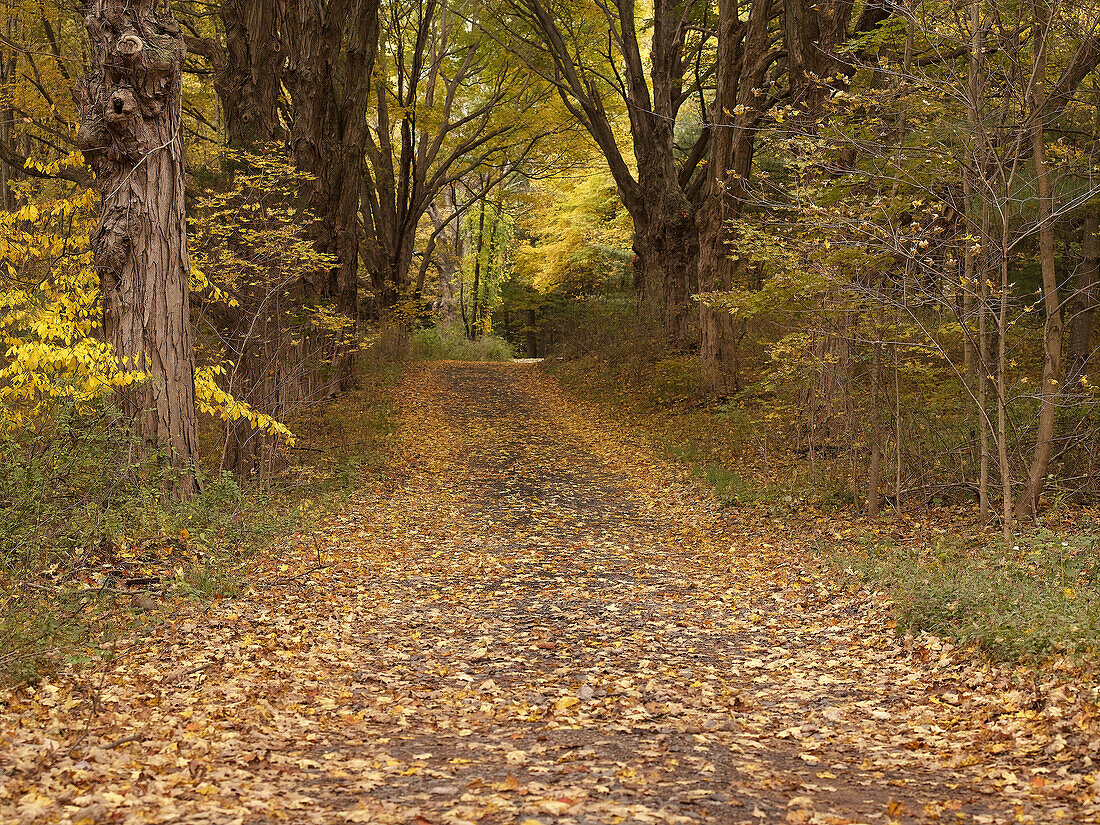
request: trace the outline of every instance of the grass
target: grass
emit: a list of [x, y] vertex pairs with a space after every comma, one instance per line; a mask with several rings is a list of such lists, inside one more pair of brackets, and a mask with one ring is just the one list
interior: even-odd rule
[[391, 395], [402, 371], [402, 362], [381, 357], [361, 363], [357, 375], [357, 388], [328, 404], [307, 408], [291, 422], [291, 428], [298, 436], [300, 444], [291, 454], [292, 464], [282, 482], [284, 486], [298, 488], [305, 495], [328, 500], [328, 509], [339, 502], [342, 496], [357, 489], [363, 479], [382, 470], [387, 461], [389, 437], [395, 429]]
[[411, 337], [411, 352], [414, 358], [426, 360], [501, 361], [510, 361], [514, 357], [510, 344], [495, 335], [486, 335], [471, 341], [466, 337], [462, 325], [455, 323], [430, 327], [416, 331]]
[[[358, 371], [359, 387], [327, 404], [309, 408], [290, 422], [299, 440], [284, 469], [276, 478], [247, 483], [207, 469], [201, 476], [201, 493], [193, 502], [179, 502], [161, 495], [149, 468], [127, 465], [132, 439], [111, 410], [76, 417], [63, 411], [46, 427], [0, 444], [0, 685], [32, 681], [57, 668], [109, 657], [114, 638], [138, 632], [177, 599], [209, 600], [234, 597], [247, 588], [253, 568], [290, 533], [308, 530], [384, 465], [391, 431], [390, 391], [400, 376], [401, 364], [367, 354]], [[204, 441], [208, 443], [217, 435], [209, 425]]]
[[[239, 583], [239, 568], [250, 547], [264, 547], [279, 530], [297, 520], [293, 509], [276, 507], [269, 493], [243, 490], [230, 476], [201, 477], [202, 491], [194, 501], [180, 502], [154, 494], [137, 476], [100, 491], [76, 473], [69, 473], [67, 494], [85, 499], [77, 506], [64, 507], [40, 490], [42, 505], [31, 511], [10, 497], [0, 507], [6, 522], [0, 569], [0, 684], [28, 681], [75, 656], [91, 657], [117, 634], [134, 630], [165, 596], [226, 597], [234, 594]], [[68, 455], [75, 463], [83, 459], [75, 453], [87, 445], [77, 444]]]
[[888, 592], [901, 630], [925, 631], [953, 639], [960, 644], [975, 644], [997, 659], [1036, 665], [1060, 655], [1093, 660], [1100, 650], [1100, 525], [1093, 523], [1088, 530], [1054, 530], [1041, 528], [1018, 537], [1018, 544], [1006, 550], [999, 542], [946, 538], [925, 544], [870, 543], [863, 551], [839, 555], [836, 562]]

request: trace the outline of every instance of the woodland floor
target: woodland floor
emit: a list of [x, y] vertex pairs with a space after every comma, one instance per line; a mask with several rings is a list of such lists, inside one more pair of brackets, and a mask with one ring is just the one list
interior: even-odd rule
[[113, 663], [0, 695], [0, 822], [587, 823], [1100, 822], [1100, 772], [1092, 761], [1100, 744], [1095, 699], [1086, 686], [1000, 669], [932, 637], [901, 638], [875, 596], [828, 575], [797, 535], [753, 512], [721, 508], [703, 487], [576, 401], [531, 365], [443, 363], [410, 367], [400, 388], [397, 460], [382, 480], [365, 481], [353, 507], [316, 537], [299, 540], [241, 598], [202, 607], [180, 605], [154, 633], [121, 645]]

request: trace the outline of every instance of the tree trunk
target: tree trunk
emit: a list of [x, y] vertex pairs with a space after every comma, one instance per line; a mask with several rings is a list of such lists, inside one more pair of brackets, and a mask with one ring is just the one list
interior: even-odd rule
[[[5, 160], [0, 160], [0, 208], [11, 211], [15, 208], [14, 193], [11, 188], [11, 183], [18, 175], [20, 170]], [[6, 99], [4, 105], [0, 106], [0, 143], [3, 147], [5, 156], [14, 153], [12, 145], [15, 134], [16, 113]], [[16, 77], [17, 67], [17, 53], [14, 48], [0, 48], [0, 87], [6, 90]], [[6, 23], [7, 42], [16, 41], [15, 27], [17, 18], [11, 14]]]
[[[971, 342], [969, 334], [964, 326], [964, 342], [969, 342], [966, 351], [966, 369], [975, 384], [977, 426], [979, 431], [979, 517], [983, 524], [989, 523], [992, 512], [989, 483], [991, 454], [990, 447], [991, 422], [988, 412], [988, 393], [990, 378], [991, 357], [988, 327], [989, 322], [991, 217], [990, 202], [984, 186], [978, 186], [981, 208], [980, 233], [977, 246], [970, 237], [965, 240], [967, 280], [964, 325], [970, 322], [970, 308], [977, 302], [978, 326], [976, 342]], [[979, 135], [981, 126], [980, 91], [984, 76], [980, 3], [976, 0], [970, 0], [970, 25], [972, 34], [968, 59], [968, 120], [974, 133]], [[963, 169], [964, 207], [967, 213], [967, 225], [972, 226], [974, 182], [985, 174], [986, 156], [983, 146], [977, 158], [966, 162], [977, 167], [978, 173], [969, 165]], [[974, 289], [976, 283], [979, 289], [976, 295]]]
[[988, 199], [983, 196], [982, 211], [982, 249], [980, 253], [982, 264], [978, 273], [981, 279], [979, 303], [978, 344], [978, 420], [980, 431], [979, 510], [982, 523], [988, 523], [992, 514], [989, 485], [991, 456], [989, 440], [991, 432], [991, 423], [988, 412], [988, 391], [990, 379], [991, 351], [989, 329], [990, 301], [989, 258], [987, 247], [991, 234], [991, 214]]
[[[14, 206], [11, 187], [11, 169], [6, 162], [0, 159], [0, 209], [11, 211]], [[11, 138], [14, 115], [10, 108], [5, 107], [0, 110], [0, 143], [8, 146]], [[4, 80], [0, 79], [0, 85], [5, 84]]]
[[86, 0], [84, 8], [91, 42], [90, 65], [78, 91], [81, 126], [76, 140], [96, 175], [96, 185], [102, 197], [100, 220], [92, 241], [104, 304], [104, 334], [127, 366], [145, 371], [151, 380], [123, 394], [123, 406], [146, 443], [169, 453], [172, 465], [183, 471], [175, 489], [181, 497], [195, 493], [196, 485], [190, 470], [198, 455], [194, 398], [194, 363], [189, 314], [189, 272], [184, 199], [184, 162], [181, 138], [181, 68], [186, 50], [170, 9], [153, 0]]
[[472, 303], [469, 323], [466, 330], [468, 340], [473, 340], [479, 337], [478, 323], [479, 319], [482, 257], [484, 241], [486, 202], [482, 198], [480, 206], [475, 255], [474, 272], [471, 297]]
[[[1045, 317], [1043, 337], [1043, 364], [1039, 397], [1040, 407], [1036, 443], [1024, 490], [1016, 506], [1017, 519], [1035, 515], [1044, 486], [1053, 450], [1058, 405], [1062, 392], [1062, 354], [1063, 322], [1058, 290], [1053, 219], [1053, 197], [1046, 163], [1043, 118], [1037, 114], [1032, 137], [1032, 157], [1034, 162], [1038, 194], [1039, 243]], [[1039, 3], [1035, 5], [1039, 54], [1036, 60], [1036, 80], [1032, 104], [1033, 111], [1041, 112], [1044, 101], [1043, 87], [1046, 61], [1045, 41], [1049, 33], [1049, 24]]]
[[[275, 4], [268, 0], [222, 0], [219, 13], [225, 32], [225, 47], [215, 41], [187, 38], [188, 47], [208, 58], [214, 70], [213, 85], [221, 105], [229, 147], [236, 150], [258, 151], [263, 144], [280, 140], [285, 136], [278, 114], [283, 49], [280, 45]], [[275, 384], [285, 377], [287, 354], [279, 339], [282, 331], [280, 313], [272, 311], [267, 290], [245, 289], [238, 306], [220, 313], [219, 333], [234, 361], [231, 371], [217, 378], [221, 387], [235, 398], [279, 420], [286, 414], [285, 405], [278, 404]], [[265, 470], [265, 453], [273, 457], [271, 437], [253, 428], [247, 419], [226, 422], [221, 468], [234, 473], [239, 478], [248, 478]]]
[[[782, 5], [783, 38], [789, 66], [790, 101], [800, 113], [793, 118], [791, 128], [797, 132], [815, 133], [823, 115], [830, 88], [836, 84], [835, 75], [853, 70], [850, 62], [837, 58], [838, 47], [848, 38], [848, 24], [855, 4], [842, 0], [786, 0]], [[856, 31], [867, 30], [877, 24], [878, 18], [873, 15], [860, 21]], [[868, 3], [867, 8], [874, 7], [877, 3]]]
[[214, 85], [221, 101], [230, 145], [239, 148], [252, 148], [259, 144], [278, 139], [283, 133], [278, 114], [280, 77], [284, 56], [277, 30], [276, 5], [272, 0], [223, 0], [220, 11], [226, 38], [224, 65], [215, 67]]
[[872, 355], [869, 398], [869, 445], [871, 452], [868, 471], [868, 481], [866, 503], [866, 515], [874, 519], [879, 514], [881, 498], [880, 487], [882, 479], [882, 467], [887, 440], [884, 428], [882, 411], [884, 354], [883, 338], [885, 325], [885, 297], [880, 283], [877, 292], [877, 322], [874, 342], [872, 346]]
[[538, 357], [538, 335], [536, 313], [535, 309], [527, 309], [525, 315], [525, 322], [526, 354], [528, 358], [533, 358]]
[[1100, 204], [1094, 203], [1088, 206], [1082, 228], [1082, 259], [1076, 282], [1076, 292], [1069, 344], [1069, 364], [1068, 382], [1076, 383], [1084, 374], [1092, 353], [1092, 338], [1095, 312], [1100, 299]]
[[[753, 130], [738, 129], [735, 124], [741, 68], [744, 62], [741, 45], [742, 26], [739, 19], [737, 0], [719, 0], [716, 66], [716, 95], [711, 111], [712, 129], [708, 170], [709, 189], [698, 215], [699, 243], [698, 278], [701, 292], [727, 292], [734, 287], [735, 264], [728, 248], [730, 229], [728, 223], [739, 215], [743, 204], [744, 182], [737, 176], [751, 168], [743, 156], [746, 150], [751, 151]], [[736, 323], [730, 312], [720, 309], [713, 309], [703, 302], [700, 307], [700, 364], [702, 384], [707, 393], [725, 397], [740, 388], [741, 380], [738, 358]], [[752, 50], [757, 44], [753, 24], [766, 4], [754, 2], [750, 18], [750, 36], [745, 48]], [[736, 162], [737, 166], [732, 184], [727, 180]], [[749, 135], [747, 147], [743, 135]]]
[[[1007, 360], [1008, 305], [1011, 285], [1009, 271], [1009, 257], [1011, 250], [1011, 231], [1010, 214], [1005, 210], [1001, 210], [1000, 265], [999, 271], [1000, 277], [998, 310], [996, 318], [997, 342], [997, 356], [996, 391], [998, 407], [996, 441], [1001, 485], [1002, 523], [1003, 538], [1006, 549], [1011, 546], [1014, 533], [1014, 519], [1011, 472], [1007, 448], [1008, 429]], [[1007, 200], [1011, 188], [1007, 181], [1003, 193]]]
[[668, 343], [679, 349], [689, 349], [697, 339], [692, 322], [691, 296], [698, 272], [698, 231], [694, 224], [693, 210], [682, 194], [664, 192], [667, 197], [650, 198], [644, 214], [633, 214], [635, 229], [633, 248], [636, 268], [641, 272], [639, 279], [648, 289], [657, 288], [664, 332]]
[[292, 121], [289, 134], [296, 167], [314, 177], [303, 189], [303, 198], [318, 219], [315, 230], [317, 250], [333, 256], [335, 262], [307, 284], [306, 301], [328, 301], [352, 328], [335, 334], [335, 340], [314, 344], [335, 347], [334, 370], [329, 389], [344, 389], [351, 385], [354, 325], [358, 317], [359, 214], [367, 138], [367, 115], [371, 79], [378, 42], [378, 0], [332, 0], [323, 4], [283, 0], [282, 46], [288, 59], [284, 80], [291, 99]]
[[[7, 211], [14, 209], [14, 200], [11, 188], [12, 174], [15, 170], [4, 160], [0, 160], [0, 208]], [[15, 120], [15, 113], [9, 105], [0, 106], [0, 142], [6, 149], [10, 149], [13, 136]], [[15, 74], [16, 64], [14, 53], [9, 56], [4, 50], [0, 50], [0, 88], [7, 88]], [[12, 18], [9, 18], [7, 26], [8, 38], [12, 37]]]
[[[428, 210], [437, 239], [433, 247], [440, 290], [440, 302], [439, 311], [441, 319], [447, 320], [455, 316], [457, 296], [456, 280], [463, 253], [463, 244], [462, 221], [456, 217], [452, 220], [450, 226], [445, 225], [445, 220], [438, 205], [433, 203]], [[448, 201], [449, 208], [454, 209], [453, 202]]]
[[[741, 215], [747, 195], [747, 185], [751, 172], [760, 106], [758, 92], [763, 83], [767, 67], [769, 6], [768, 2], [753, 2], [746, 23], [741, 24], [737, 0], [720, 0], [716, 70], [717, 91], [711, 114], [713, 126], [710, 142], [710, 157], [707, 173], [710, 183], [708, 195], [699, 211], [699, 283], [702, 292], [728, 292], [735, 284], [739, 265], [731, 258], [728, 246], [733, 237], [729, 223]], [[741, 387], [739, 342], [744, 333], [744, 322], [738, 322], [726, 311], [711, 309], [704, 304], [701, 308], [701, 336], [700, 357], [703, 386], [708, 392], [721, 396], [730, 394]]]
[[214, 39], [184, 35], [188, 51], [207, 57], [213, 70], [212, 84], [221, 104], [229, 146], [240, 149], [254, 149], [260, 144], [283, 138], [283, 131], [278, 112], [281, 74], [285, 53], [279, 38], [277, 4], [271, 0], [222, 0], [217, 10], [225, 32], [225, 45]]

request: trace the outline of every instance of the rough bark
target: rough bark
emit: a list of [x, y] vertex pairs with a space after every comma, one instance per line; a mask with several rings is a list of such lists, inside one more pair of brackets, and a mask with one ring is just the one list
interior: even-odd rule
[[837, 85], [836, 75], [850, 73], [850, 69], [837, 58], [837, 48], [848, 38], [848, 25], [854, 5], [846, 0], [784, 0], [782, 17], [784, 40], [787, 52], [789, 83], [791, 91], [790, 102], [798, 107], [803, 114], [794, 120], [810, 129], [822, 118], [824, 105], [830, 89]]
[[[699, 210], [699, 283], [701, 292], [723, 292], [734, 288], [738, 264], [731, 257], [728, 246], [732, 238], [729, 222], [740, 216], [744, 205], [757, 131], [754, 127], [760, 115], [759, 90], [770, 62], [768, 54], [768, 33], [769, 3], [753, 1], [746, 24], [739, 21], [737, 0], [719, 0], [716, 72], [716, 93], [711, 116], [710, 156], [707, 171], [709, 186], [707, 196]], [[720, 397], [740, 389], [739, 342], [744, 326], [727, 311], [713, 309], [702, 303], [700, 311], [700, 362], [702, 382], [707, 391]]]
[[659, 291], [665, 335], [671, 346], [684, 349], [689, 348], [698, 339], [692, 323], [691, 296], [697, 284], [699, 242], [692, 209], [687, 206], [686, 199], [676, 197], [666, 190], [651, 201], [641, 220], [634, 215], [635, 234], [633, 244], [636, 266], [642, 270], [642, 279], [648, 285], [656, 285]]
[[796, 106], [800, 114], [792, 119], [790, 128], [813, 133], [826, 113], [824, 107], [831, 90], [843, 88], [855, 73], [858, 66], [866, 64], [870, 56], [860, 48], [842, 55], [841, 47], [854, 36], [871, 32], [898, 10], [898, 6], [884, 0], [868, 0], [850, 32], [851, 17], [855, 4], [842, 0], [785, 0], [782, 4], [782, 26], [790, 94], [787, 102]]
[[352, 327], [336, 337], [336, 367], [330, 389], [343, 389], [351, 383], [353, 328], [358, 317], [359, 213], [367, 135], [367, 111], [378, 38], [378, 0], [329, 0], [323, 4], [306, 0], [281, 0], [281, 42], [287, 58], [284, 82], [289, 94], [292, 119], [290, 130], [291, 151], [297, 167], [314, 178], [302, 191], [303, 199], [316, 217], [315, 240], [318, 250], [333, 256], [335, 264], [307, 282], [305, 301], [330, 301]]
[[218, 40], [185, 35], [185, 41], [188, 51], [206, 57], [213, 70], [212, 84], [220, 102], [229, 146], [246, 150], [282, 137], [283, 131], [278, 114], [281, 72], [285, 58], [278, 30], [277, 4], [271, 0], [222, 0], [217, 10], [224, 30], [224, 44]]
[[81, 126], [76, 141], [96, 174], [96, 185], [102, 197], [100, 220], [92, 240], [103, 299], [105, 335], [123, 361], [148, 373], [150, 381], [124, 394], [122, 404], [146, 442], [168, 452], [173, 465], [185, 471], [177, 489], [184, 496], [195, 490], [194, 478], [186, 472], [198, 456], [194, 398], [194, 363], [189, 314], [189, 262], [187, 248], [183, 182], [184, 160], [180, 132], [181, 110], [181, 68], [186, 49], [170, 9], [153, 0], [85, 0], [85, 19], [91, 42], [90, 64], [78, 91]]
[[269, 0], [223, 0], [220, 11], [225, 33], [224, 60], [220, 66], [215, 65], [214, 86], [221, 102], [230, 146], [249, 149], [257, 144], [280, 139], [283, 131], [278, 115], [281, 68], [285, 58], [277, 29], [276, 4]]

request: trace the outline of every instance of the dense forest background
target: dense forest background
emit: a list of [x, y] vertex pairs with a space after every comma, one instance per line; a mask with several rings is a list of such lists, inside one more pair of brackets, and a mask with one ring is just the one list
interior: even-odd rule
[[[1095, 316], [1100, 293], [1100, 17], [1091, 1], [659, 0], [220, 0], [3, 0], [0, 83], [0, 553], [15, 579], [152, 547], [206, 557], [227, 543], [248, 543], [241, 512], [302, 516], [303, 483], [353, 484], [384, 438], [384, 386], [403, 357], [539, 358], [576, 392], [621, 403], [732, 501], [775, 507], [806, 501], [874, 517], [939, 508], [999, 535], [1006, 549], [1039, 517], [1073, 512], [1078, 547], [1094, 547], [1097, 529], [1087, 514], [1100, 495], [1100, 397]], [[293, 507], [271, 504], [292, 489]]]

